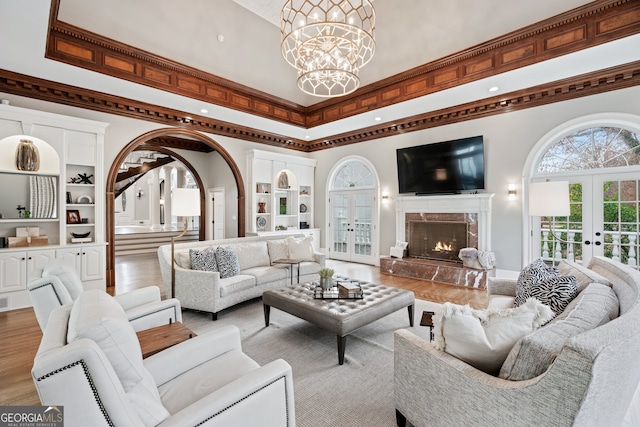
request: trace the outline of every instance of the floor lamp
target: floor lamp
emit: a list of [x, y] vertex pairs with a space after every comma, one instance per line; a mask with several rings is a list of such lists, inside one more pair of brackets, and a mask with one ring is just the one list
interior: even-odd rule
[[[530, 184], [529, 189], [529, 216], [552, 217], [549, 223], [550, 233], [556, 240], [566, 244], [568, 242], [556, 235], [554, 231], [554, 221], [553, 217], [564, 216], [570, 216], [569, 181], [550, 181], [548, 180], [544, 182], [535, 182]], [[555, 252], [553, 258], [555, 261]]]
[[193, 216], [200, 216], [200, 190], [197, 188], [176, 188], [172, 190], [171, 201], [171, 216], [184, 216], [184, 229], [180, 234], [171, 238], [171, 298], [175, 297], [175, 240], [184, 236], [188, 228], [188, 217]]

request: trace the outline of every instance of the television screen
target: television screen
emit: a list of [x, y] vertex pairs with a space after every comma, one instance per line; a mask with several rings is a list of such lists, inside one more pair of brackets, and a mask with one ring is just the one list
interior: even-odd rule
[[397, 165], [398, 171], [399, 193], [432, 194], [452, 194], [484, 189], [484, 149], [482, 135], [461, 139], [405, 148], [397, 150]]

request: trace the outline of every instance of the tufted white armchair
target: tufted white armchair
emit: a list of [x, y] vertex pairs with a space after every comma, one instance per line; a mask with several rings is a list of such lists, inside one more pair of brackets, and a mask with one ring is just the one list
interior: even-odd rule
[[207, 334], [202, 334], [143, 359], [137, 337], [122, 308], [111, 296], [99, 290], [90, 290], [82, 293], [74, 302], [56, 309], [52, 312], [34, 361], [32, 376], [42, 404], [64, 406], [65, 426], [124, 426], [128, 427], [173, 426], [236, 426], [295, 427], [293, 383], [291, 367], [282, 359], [261, 366], [242, 352], [239, 331], [235, 326], [221, 327]]
[[[31, 281], [27, 286], [37, 320], [43, 332], [44, 331], [51, 312], [56, 308], [73, 301], [83, 292], [83, 285], [76, 271], [72, 267], [62, 264], [50, 264], [45, 268], [42, 278]], [[180, 301], [176, 299], [161, 300], [160, 289], [156, 286], [150, 286], [114, 297], [124, 310], [135, 331], [139, 331], [167, 324], [171, 322], [182, 322], [182, 317]]]

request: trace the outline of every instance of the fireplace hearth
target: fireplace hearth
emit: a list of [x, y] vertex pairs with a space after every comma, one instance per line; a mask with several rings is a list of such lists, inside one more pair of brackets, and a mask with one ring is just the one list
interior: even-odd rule
[[447, 221], [408, 221], [409, 229], [408, 242], [409, 240], [408, 256], [418, 258], [438, 260], [461, 263], [461, 261], [458, 256], [460, 249], [467, 247], [468, 226], [467, 222]]

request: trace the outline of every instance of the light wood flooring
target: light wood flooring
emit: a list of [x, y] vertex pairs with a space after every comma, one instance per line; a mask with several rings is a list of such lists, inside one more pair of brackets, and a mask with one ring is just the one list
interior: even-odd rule
[[[40, 404], [30, 373], [33, 361], [42, 336], [32, 308], [26, 308], [0, 313], [0, 331], [2, 331], [2, 346], [0, 350], [0, 406], [36, 405]], [[369, 281], [411, 290], [415, 293], [416, 298], [437, 302], [453, 302], [459, 304], [469, 304], [477, 309], [486, 306], [486, 294], [484, 290], [478, 290], [423, 280], [380, 273], [379, 267], [332, 260], [327, 260], [327, 267], [333, 268], [337, 274], [365, 281]], [[157, 285], [163, 289], [156, 253], [116, 257], [116, 282], [115, 293], [120, 294], [147, 286]], [[219, 314], [224, 317], [224, 311]]]

